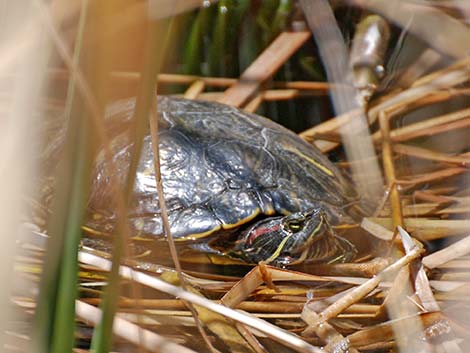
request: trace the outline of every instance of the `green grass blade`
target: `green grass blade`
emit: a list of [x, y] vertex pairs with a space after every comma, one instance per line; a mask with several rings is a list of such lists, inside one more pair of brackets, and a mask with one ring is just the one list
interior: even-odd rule
[[272, 22], [275, 12], [279, 5], [279, 0], [266, 0], [262, 1], [256, 17], [256, 22], [260, 29], [262, 44], [263, 48], [267, 46], [273, 36], [271, 30]]
[[227, 76], [227, 66], [225, 62], [229, 45], [234, 43], [229, 43], [228, 36], [229, 17], [233, 9], [231, 5], [231, 1], [226, 0], [222, 0], [218, 2], [217, 13], [215, 22], [212, 33], [212, 40], [209, 51], [208, 62], [208, 74], [211, 76]]
[[54, 319], [54, 327], [51, 346], [51, 353], [58, 353], [72, 350], [74, 346], [75, 314], [75, 299], [77, 295], [78, 266], [77, 257], [81, 234], [81, 227], [86, 199], [87, 191], [88, 187], [86, 182], [90, 167], [90, 154], [88, 148], [89, 129], [86, 125], [87, 119], [80, 119], [81, 123], [78, 131], [79, 135], [77, 141], [78, 150], [74, 160], [74, 172], [71, 191], [71, 200], [67, 220], [65, 227], [65, 238], [58, 285], [57, 300]]
[[279, 34], [283, 30], [287, 27], [289, 17], [293, 9], [293, 0], [280, 0], [278, 8], [277, 8], [272, 22], [271, 31], [273, 38]]
[[[134, 183], [144, 136], [146, 129], [151, 106], [155, 98], [156, 79], [162, 62], [163, 56], [162, 44], [157, 37], [158, 31], [163, 32], [158, 24], [153, 22], [149, 24], [144, 62], [139, 89], [139, 93], [134, 114], [132, 133], [134, 144], [134, 148], [129, 169], [126, 185], [125, 196], [128, 205], [132, 197]], [[106, 353], [110, 351], [112, 346], [113, 328], [114, 317], [117, 310], [117, 304], [119, 296], [119, 286], [120, 282], [119, 269], [124, 253], [125, 237], [123, 236], [127, 229], [127, 217], [119, 217], [118, 231], [122, 234], [114, 239], [113, 256], [113, 261], [111, 270], [108, 277], [108, 284], [105, 290], [101, 308], [103, 314], [101, 323], [95, 329], [93, 336], [91, 350], [97, 353]]]
[[259, 28], [256, 24], [255, 16], [253, 11], [247, 11], [246, 16], [242, 20], [240, 27], [240, 36], [238, 44], [238, 57], [240, 72], [243, 72], [255, 59], [260, 52], [261, 48], [260, 33]]
[[186, 46], [183, 55], [183, 73], [188, 74], [200, 74], [202, 71], [201, 65], [204, 57], [204, 42], [207, 37], [207, 34], [209, 30], [214, 6], [208, 6], [200, 9], [196, 15], [195, 19], [192, 24]]
[[[79, 116], [72, 117], [75, 95], [75, 82], [71, 78], [69, 85], [64, 122], [70, 122], [69, 134], [64, 147], [64, 153], [62, 161], [57, 168], [58, 172], [56, 176], [57, 181], [53, 215], [50, 221], [49, 233], [50, 237], [48, 245], [35, 318], [32, 341], [35, 350], [53, 352], [71, 351], [73, 347], [75, 322], [75, 309], [74, 304], [77, 293], [77, 275], [78, 267], [77, 260], [78, 248], [81, 234], [80, 229], [82, 219], [84, 187], [82, 183], [86, 174], [85, 159], [87, 159], [84, 139], [86, 126], [79, 126], [83, 119]], [[86, 20], [87, 0], [83, 2], [77, 37], [74, 61], [78, 63], [81, 50], [83, 32]], [[74, 132], [80, 131], [78, 135]]]

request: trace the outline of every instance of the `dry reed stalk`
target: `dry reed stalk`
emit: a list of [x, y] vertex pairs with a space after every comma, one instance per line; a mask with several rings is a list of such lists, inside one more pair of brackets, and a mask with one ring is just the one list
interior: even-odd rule
[[[200, 76], [179, 74], [159, 73], [157, 77], [157, 82], [160, 84], [175, 84], [190, 85], [197, 81], [202, 81], [206, 86], [211, 87], [226, 88], [235, 84], [239, 80], [235, 78], [219, 77]], [[304, 91], [314, 91], [320, 94], [327, 94], [333, 84], [327, 82], [307, 81], [273, 81], [270, 85], [277, 89], [288, 89]], [[140, 73], [138, 72], [112, 71], [111, 74], [111, 78], [129, 81], [136, 81], [140, 80]], [[53, 78], [60, 79], [68, 79], [68, 72], [59, 68], [49, 69], [50, 74]], [[1, 76], [6, 78], [10, 76]]]
[[420, 203], [422, 204], [415, 203], [417, 204], [412, 204], [404, 206], [403, 211], [404, 218], [405, 217], [411, 217], [430, 216], [439, 214], [439, 209], [443, 207], [439, 204], [431, 203]]
[[342, 84], [333, 86], [330, 94], [336, 114], [342, 114], [359, 111], [355, 119], [349, 121], [339, 129], [342, 137], [343, 145], [348, 160], [353, 161], [351, 173], [357, 192], [373, 204], [377, 198], [382, 192], [383, 182], [375, 151], [370, 136], [368, 124], [364, 108], [366, 104], [361, 92], [355, 88], [350, 79], [350, 72], [347, 48], [330, 3], [324, 0], [318, 0], [313, 3], [306, 0], [301, 0], [300, 4], [308, 24], [314, 36], [329, 81]]
[[[467, 73], [469, 69], [468, 66], [470, 63], [470, 58], [463, 58], [454, 62], [450, 65], [444, 68], [435, 71], [425, 76], [414, 82], [413, 86], [417, 86], [428, 85], [435, 81], [435, 80], [452, 72], [460, 72], [463, 76], [464, 82], [468, 81], [468, 77], [465, 77], [465, 73]], [[449, 87], [452, 87], [456, 84], [453, 84]], [[448, 82], [452, 82], [451, 80]]]
[[[196, 353], [194, 351], [171, 341], [153, 332], [144, 329], [139, 326], [124, 319], [117, 315], [114, 319], [114, 333], [130, 342], [143, 347], [150, 352], [175, 353]], [[92, 306], [81, 301], [76, 301], [76, 313], [78, 317], [86, 322], [96, 325], [101, 321], [101, 312], [99, 309]]]
[[[416, 110], [420, 108], [430, 106], [441, 103], [446, 102], [454, 98], [460, 97], [464, 96], [465, 97], [469, 95], [469, 90], [465, 88], [460, 88], [457, 83], [457, 86], [449, 89], [442, 87], [428, 93], [419, 98], [414, 101], [410, 101], [406, 102], [403, 106], [396, 106], [397, 113], [403, 113], [403, 112]], [[382, 101], [378, 97], [378, 101]]]
[[392, 134], [392, 141], [398, 142], [407, 140], [418, 137], [427, 136], [433, 136], [442, 133], [454, 130], [460, 129], [464, 129], [470, 127], [470, 117], [468, 116], [463, 119], [453, 122], [444, 123], [438, 126], [434, 126], [427, 128], [418, 128], [421, 130], [413, 132], [408, 135], [405, 133], [401, 136], [394, 137], [393, 131]]
[[[455, 88], [450, 91], [432, 91], [421, 96], [403, 101], [403, 105], [398, 105], [389, 104], [388, 101], [398, 93], [390, 94], [390, 98], [384, 99], [382, 103], [372, 102], [371, 107], [368, 113], [370, 122], [375, 121], [382, 104], [386, 108], [389, 106], [394, 107], [396, 113], [402, 113], [407, 110], [411, 110], [430, 105], [447, 101], [457, 96], [468, 95], [468, 90]], [[339, 126], [346, 123], [360, 113], [358, 112], [353, 112], [350, 114], [346, 114], [334, 117], [324, 122], [302, 132], [299, 135], [307, 141], [314, 141], [316, 146], [323, 152], [330, 152], [341, 145], [338, 143], [321, 140], [320, 136], [323, 134], [335, 133]], [[380, 132], [376, 132], [373, 136], [375, 137], [375, 142], [380, 140]], [[465, 122], [455, 122], [456, 126], [460, 124], [467, 126]]]
[[[415, 292], [421, 302], [422, 308], [426, 311], [439, 311], [440, 309], [437, 303], [434, 298], [433, 293], [430, 287], [428, 279], [420, 260], [415, 260], [413, 265], [416, 266], [410, 266], [410, 271], [413, 275], [414, 279], [414, 286]], [[398, 228], [405, 252], [408, 254], [412, 250], [414, 246], [414, 242], [410, 235], [400, 226]]]
[[282, 88], [300, 90], [315, 91], [319, 93], [328, 94], [329, 90], [336, 85], [328, 82], [323, 82], [301, 81], [279, 82], [273, 82], [273, 87], [278, 88]]
[[332, 318], [337, 316], [339, 313], [343, 312], [346, 308], [362, 299], [365, 296], [377, 287], [381, 281], [385, 279], [389, 274], [394, 272], [405, 266], [415, 259], [420, 256], [423, 250], [420, 246], [415, 246], [413, 250], [399, 259], [372, 278], [355, 288], [351, 292], [334, 303], [324, 310], [319, 315], [319, 319], [315, 324], [319, 324]]
[[[371, 327], [360, 330], [347, 336], [346, 338], [352, 346], [362, 350], [365, 347], [370, 345], [393, 340], [395, 338], [392, 326], [394, 322], [388, 321], [387, 322]], [[446, 325], [450, 325], [449, 321], [440, 313], [426, 313], [417, 315], [417, 316], [422, 322], [425, 329], [432, 326], [437, 323], [445, 323]], [[419, 336], [422, 332], [419, 327], [414, 327], [409, 324], [410, 330], [405, 336], [410, 338], [415, 337], [420, 338]], [[399, 318], [398, 321], [405, 321], [410, 320], [415, 321], [416, 317], [406, 317], [404, 318]], [[436, 336], [440, 334], [437, 332]]]
[[470, 268], [470, 261], [467, 259], [455, 259], [457, 260], [452, 260], [437, 266], [435, 267], [437, 268], [445, 270], [466, 271]]
[[[186, 316], [191, 316], [191, 314], [187, 309], [186, 305], [179, 299], [138, 299], [121, 297], [119, 301], [120, 312], [134, 313], [135, 312], [148, 313], [150, 314], [156, 311], [169, 316], [176, 311]], [[268, 301], [244, 301], [234, 308], [250, 313], [269, 314], [277, 315], [288, 314], [300, 314], [306, 302], [306, 296], [298, 297], [299, 301], [293, 301], [293, 296], [288, 296], [285, 301], [280, 300]], [[354, 304], [343, 312], [351, 317], [358, 315], [371, 316], [376, 312], [379, 306], [374, 304]], [[36, 307], [35, 303], [25, 298], [13, 298], [15, 304], [22, 308], [33, 309]], [[102, 298], [84, 298], [80, 301], [94, 306], [98, 306], [102, 303]], [[220, 303], [220, 301], [215, 300], [214, 303]], [[325, 297], [326, 300], [331, 297]]]
[[459, 281], [437, 280], [431, 280], [430, 283], [433, 288], [437, 291], [438, 291], [435, 296], [437, 300], [441, 300], [438, 296], [443, 294], [444, 293], [453, 292], [462, 288], [466, 288], [466, 290], [468, 290], [467, 285], [468, 282]]
[[[396, 304], [404, 298], [406, 298], [404, 295], [406, 289], [409, 284], [410, 273], [408, 267], [403, 267], [398, 273], [393, 280], [391, 286], [386, 293], [382, 303], [376, 313], [377, 318], [385, 319], [387, 316], [387, 309], [400, 304]], [[407, 299], [405, 305], [409, 305], [409, 301]]]
[[[421, 303], [413, 301], [413, 289], [411, 284], [410, 277], [415, 278], [415, 289], [417, 293], [416, 282], [421, 284], [422, 280], [418, 280], [416, 274], [421, 271], [415, 270], [412, 264], [419, 260], [414, 259], [413, 262], [402, 268], [400, 275], [394, 280], [395, 291], [392, 290], [386, 298], [387, 311], [392, 322], [392, 327], [397, 345], [399, 350], [403, 352], [415, 352], [423, 350], [423, 346], [418, 342], [408, 340], [408, 334], [410, 330], [417, 329], [420, 333], [423, 328], [419, 319], [416, 315], [421, 307]], [[399, 226], [397, 228], [400, 234], [401, 241], [406, 254], [409, 254], [415, 247], [415, 243], [407, 233]], [[396, 320], [407, 316], [410, 320]], [[422, 298], [418, 296], [418, 301]], [[424, 290], [426, 295], [428, 293]]]
[[283, 32], [269, 45], [243, 73], [235, 84], [225, 91], [224, 95], [219, 100], [219, 102], [239, 107], [243, 105], [259, 88], [260, 85], [275, 74], [278, 70], [310, 37], [310, 32]]
[[460, 175], [468, 171], [468, 169], [460, 167], [452, 167], [450, 168], [446, 168], [424, 174], [420, 174], [408, 176], [404, 176], [397, 180], [396, 179], [396, 183], [402, 185], [415, 185], [423, 183], [427, 183], [439, 181], [443, 179], [450, 178], [455, 176]]
[[[440, 132], [448, 131], [460, 127], [458, 126], [466, 127], [469, 123], [468, 119], [470, 116], [470, 109], [465, 109], [431, 118], [399, 128], [397, 128], [391, 131], [390, 136], [391, 140], [395, 142], [401, 142], [418, 137], [434, 135]], [[373, 134], [373, 136], [375, 143], [381, 139], [381, 132], [380, 130]], [[457, 123], [457, 125], [453, 124]]]
[[438, 63], [442, 59], [442, 55], [437, 52], [431, 48], [427, 48], [422, 52], [416, 60], [403, 71], [397, 79], [397, 85], [400, 87], [410, 87], [415, 81], [421, 77], [433, 66]]
[[[463, 59], [448, 67], [425, 76], [418, 81], [411, 87], [400, 92], [393, 92], [381, 98], [378, 103], [372, 102], [371, 106], [368, 112], [369, 123], [375, 122], [378, 117], [380, 112], [386, 111], [391, 112], [398, 112], [409, 106], [413, 107], [417, 105], [420, 106], [424, 103], [427, 103], [422, 99], [434, 95], [441, 90], [446, 90], [464, 82], [468, 81], [467, 66], [470, 61], [470, 59]], [[316, 132], [322, 132], [335, 131], [361, 114], [360, 110], [345, 113], [307, 130], [299, 134], [303, 138], [307, 140], [314, 138]], [[339, 144], [318, 142], [317, 146], [324, 152], [329, 151], [338, 146]], [[446, 91], [442, 97], [439, 97], [438, 101], [446, 100], [453, 96]]]
[[394, 233], [381, 225], [367, 218], [364, 218], [361, 223], [361, 228], [362, 228], [379, 239], [388, 241], [393, 239]]
[[[470, 226], [470, 220], [451, 220], [439, 219], [417, 218], [405, 218], [404, 223], [407, 230], [419, 239], [426, 240], [432, 240], [467, 233]], [[368, 219], [375, 223], [379, 224], [390, 230], [392, 229], [392, 220], [389, 218], [377, 218], [372, 217]]]
[[197, 99], [200, 94], [204, 91], [205, 87], [205, 83], [201, 80], [198, 80], [193, 82], [185, 92], [184, 97], [188, 99]]
[[252, 113], [256, 112], [256, 111], [263, 102], [265, 94], [268, 91], [264, 91], [257, 94], [245, 105], [244, 110], [245, 111]]
[[[229, 307], [235, 307], [238, 305], [253, 292], [263, 283], [271, 283], [275, 281], [312, 281], [327, 282], [331, 279], [323, 277], [294, 271], [281, 269], [265, 265], [255, 267], [230, 289], [221, 299], [221, 303]], [[264, 270], [260, 269], [264, 266]]]
[[390, 264], [388, 260], [383, 258], [377, 257], [369, 261], [365, 261], [371, 257], [366, 255], [361, 261], [357, 263], [353, 263], [323, 264], [317, 264], [312, 268], [307, 267], [306, 269], [310, 272], [330, 278], [334, 276], [349, 276], [366, 277], [370, 277], [375, 275], [382, 270], [388, 265]]
[[[452, 70], [448, 68], [439, 72], [435, 72], [422, 78], [419, 82], [417, 82], [411, 87], [398, 93], [394, 92], [385, 97], [383, 97], [379, 103], [371, 107], [369, 111], [369, 122], [374, 123], [381, 111], [394, 112], [398, 112], [403, 110], [408, 107], [413, 107], [422, 105], [421, 100], [442, 90], [447, 90], [452, 87], [468, 81], [466, 74], [468, 70], [465, 66], [470, 60], [465, 59], [452, 67]], [[448, 99], [448, 94], [443, 97]]]
[[[308, 141], [311, 142], [315, 142], [315, 143], [323, 141], [328, 142], [341, 143], [341, 136], [339, 133], [332, 131], [328, 131], [330, 132], [319, 132], [315, 134], [315, 141], [313, 140]], [[346, 167], [350, 165], [350, 164], [355, 162], [344, 161], [340, 161], [342, 162], [338, 162], [338, 165], [342, 167]], [[322, 141], [317, 141], [320, 140]]]
[[349, 342], [345, 341], [344, 338], [333, 326], [326, 322], [316, 325], [319, 319], [318, 315], [307, 303], [304, 307], [302, 314], [302, 320], [306, 322], [319, 338], [327, 344], [323, 349], [324, 351], [328, 352], [347, 351], [353, 353], [358, 353], [357, 349], [350, 347]]
[[318, 320], [318, 312], [322, 311], [332, 304], [344, 297], [348, 296], [352, 292], [354, 288], [350, 288], [343, 291], [339, 291], [321, 299], [316, 297], [318, 297], [314, 291], [307, 292], [307, 302], [305, 303], [304, 310], [307, 305], [310, 310], [314, 312], [315, 316], [309, 318], [308, 326], [302, 331], [302, 336], [309, 337], [315, 334], [317, 327], [314, 323]]
[[429, 312], [439, 311], [440, 307], [435, 299], [434, 294], [431, 288], [429, 280], [422, 264], [419, 264], [419, 268], [415, 276], [415, 280], [414, 285], [415, 291], [421, 302], [423, 310]]
[[[230, 86], [236, 83], [237, 79], [233, 78], [215, 77], [208, 77], [188, 75], [159, 73], [157, 77], [157, 82], [160, 84], [183, 84], [190, 85], [197, 81], [202, 81], [206, 86], [215, 87], [220, 87], [225, 88]], [[114, 77], [126, 79], [132, 79], [136, 80], [140, 79], [140, 75], [137, 73], [128, 73], [116, 72], [112, 74]]]
[[384, 173], [386, 177], [387, 184], [390, 185], [390, 191], [389, 198], [391, 203], [393, 226], [396, 227], [403, 224], [403, 216], [401, 202], [399, 192], [396, 183], [395, 170], [393, 162], [392, 145], [390, 137], [389, 117], [384, 111], [379, 114], [379, 119], [380, 129], [382, 133], [382, 154]]
[[[255, 111], [262, 101], [283, 101], [303, 97], [307, 97], [318, 96], [319, 94], [323, 94], [323, 92], [318, 93], [317, 91], [301, 91], [297, 89], [269, 89], [265, 90], [259, 89], [259, 93], [255, 95], [244, 105], [243, 110], [248, 111]], [[198, 95], [198, 99], [210, 101], [219, 101], [224, 96], [224, 92], [202, 92]]]
[[[248, 273], [241, 281], [236, 284], [223, 296], [221, 300], [221, 304], [232, 308], [239, 305], [246, 297], [250, 295], [252, 291], [262, 283], [265, 276], [262, 270], [263, 265], [259, 265], [253, 270]], [[259, 352], [262, 346], [259, 343], [247, 328], [241, 323], [237, 323], [237, 327], [239, 328], [239, 332], [244, 333], [248, 339], [252, 348]], [[244, 284], [250, 286], [249, 288], [239, 285], [244, 280]], [[272, 282], [268, 280], [270, 283]]]
[[443, 209], [436, 211], [434, 214], [438, 216], [443, 215], [441, 216], [457, 215], [459, 214], [464, 215], [468, 215], [470, 212], [470, 207], [467, 202], [467, 204], [463, 206], [447, 207]]
[[442, 249], [424, 257], [422, 261], [425, 266], [430, 269], [440, 266], [450, 261], [468, 254], [470, 251], [470, 235]]
[[[191, 287], [187, 282], [183, 273], [176, 248], [175, 242], [171, 232], [163, 188], [163, 184], [160, 165], [159, 134], [159, 118], [157, 110], [157, 101], [156, 96], [152, 93], [150, 112], [148, 112], [153, 155], [153, 161], [155, 176], [155, 186], [157, 191], [158, 201], [161, 212], [160, 216], [162, 220], [163, 229], [169, 246], [171, 256], [177, 272], [179, 280], [183, 289], [187, 290]], [[190, 302], [185, 302], [192, 315], [199, 331], [207, 346], [212, 353], [217, 353], [217, 350], [213, 346], [201, 322], [198, 309]]]
[[[178, 287], [154, 277], [126, 266], [120, 266], [120, 273], [122, 277], [139, 283], [184, 300], [189, 301], [196, 305], [200, 306], [219, 314], [248, 326], [265, 334], [276, 341], [286, 345], [299, 352], [312, 353], [322, 353], [319, 349], [311, 345], [286, 331], [279, 328], [264, 321], [243, 313], [215, 303], [201, 296], [186, 291]], [[111, 267], [111, 262], [90, 254], [79, 252], [79, 261], [86, 264], [94, 266], [103, 270], [109, 270]]]
[[402, 144], [393, 144], [393, 150], [398, 153], [405, 155], [427, 160], [451, 164], [455, 164], [461, 166], [466, 166], [470, 164], [470, 157], [464, 156], [452, 156], [448, 154], [438, 152], [431, 150], [425, 148]]
[[243, 325], [239, 323], [235, 323], [236, 328], [245, 339], [248, 343], [255, 353], [269, 353], [263, 346], [256, 338], [254, 334], [247, 328]]
[[415, 191], [414, 191], [412, 195], [412, 199], [418, 201], [430, 202], [435, 203], [440, 205], [445, 204], [452, 202], [452, 199], [447, 196], [439, 195], [434, 194], [426, 191], [417, 190]]
[[263, 100], [268, 101], [281, 101], [290, 100], [296, 98], [306, 97], [310, 97], [318, 95], [318, 91], [303, 91], [296, 89], [273, 89], [269, 90], [266, 90], [261, 93]]

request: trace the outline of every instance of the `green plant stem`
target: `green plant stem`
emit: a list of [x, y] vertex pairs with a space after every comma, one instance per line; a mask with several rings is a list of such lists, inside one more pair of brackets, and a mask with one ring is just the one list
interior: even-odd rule
[[[139, 89], [139, 94], [137, 99], [133, 122], [133, 128], [131, 132], [131, 137], [134, 142], [134, 146], [127, 178], [125, 194], [125, 202], [130, 203], [132, 196], [134, 183], [144, 136], [146, 129], [148, 119], [148, 115], [155, 95], [156, 79], [162, 62], [163, 56], [159, 51], [164, 45], [158, 41], [157, 34], [160, 28], [156, 22], [150, 22], [148, 28], [146, 48], [143, 69], [141, 75], [142, 78]], [[116, 313], [119, 296], [120, 279], [119, 272], [121, 261], [124, 255], [125, 234], [128, 234], [128, 227], [126, 214], [118, 216], [118, 223], [117, 227], [119, 234], [114, 240], [112, 267], [108, 277], [108, 284], [105, 291], [102, 303], [101, 308], [103, 314], [101, 323], [95, 329], [92, 341], [91, 349], [97, 353], [106, 353], [110, 351], [112, 346], [113, 328], [114, 317]]]
[[[49, 221], [49, 230], [50, 238], [47, 249], [34, 325], [31, 350], [43, 352], [63, 352], [72, 350], [74, 343], [75, 317], [75, 299], [77, 295], [77, 275], [78, 269], [77, 256], [81, 233], [80, 229], [82, 220], [86, 186], [83, 182], [89, 170], [87, 140], [87, 123], [81, 116], [81, 105], [77, 102], [75, 88], [75, 81], [72, 77], [69, 82], [68, 93], [65, 112], [64, 124], [69, 124], [67, 131], [67, 137], [62, 160], [57, 167], [56, 180], [56, 191], [53, 209], [53, 215]], [[74, 56], [74, 63], [78, 66], [82, 45], [82, 38], [86, 20], [88, 0], [84, 0], [82, 5]], [[53, 21], [43, 7], [38, 5], [38, 10], [44, 21]]]

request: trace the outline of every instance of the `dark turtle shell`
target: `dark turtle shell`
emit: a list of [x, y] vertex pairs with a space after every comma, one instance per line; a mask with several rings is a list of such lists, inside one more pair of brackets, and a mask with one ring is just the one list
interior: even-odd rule
[[[286, 215], [321, 207], [332, 222], [348, 220], [348, 215], [344, 208], [356, 199], [356, 195], [339, 171], [323, 154], [290, 131], [267, 119], [232, 107], [216, 103], [165, 97], [158, 97], [160, 156], [164, 195], [173, 237], [182, 240], [198, 240], [221, 231], [234, 229], [265, 216]], [[151, 138], [149, 133], [144, 139], [143, 148], [137, 172], [133, 199], [130, 208], [130, 227], [134, 234], [160, 236], [163, 232], [154, 174]], [[90, 217], [85, 226], [107, 233], [112, 231], [116, 216], [111, 185], [104, 154], [100, 153], [97, 158], [89, 205], [91, 212], [108, 213], [97, 217]], [[113, 161], [118, 167], [118, 178], [122, 184], [127, 176], [133, 145], [123, 132], [112, 139]], [[108, 119], [126, 121], [132, 114], [135, 100], [115, 102], [108, 110]]]

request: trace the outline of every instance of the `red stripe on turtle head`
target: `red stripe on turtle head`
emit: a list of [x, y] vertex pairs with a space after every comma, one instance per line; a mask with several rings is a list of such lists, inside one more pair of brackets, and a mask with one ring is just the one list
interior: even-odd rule
[[258, 237], [264, 234], [279, 230], [280, 226], [279, 224], [276, 224], [271, 227], [256, 227], [250, 231], [249, 236], [248, 234], [247, 242], [248, 244], [252, 244]]

